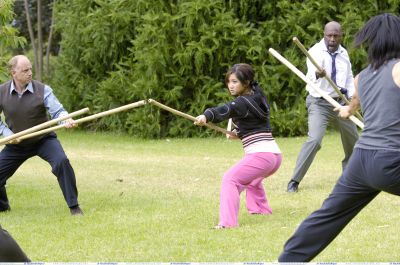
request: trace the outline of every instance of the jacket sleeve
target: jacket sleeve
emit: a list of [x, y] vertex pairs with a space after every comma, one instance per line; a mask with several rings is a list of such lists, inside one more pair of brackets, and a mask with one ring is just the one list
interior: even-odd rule
[[213, 122], [217, 123], [226, 120], [230, 118], [239, 117], [245, 117], [248, 111], [245, 102], [239, 98], [236, 99], [224, 105], [206, 109], [204, 113], [207, 119], [207, 122]]

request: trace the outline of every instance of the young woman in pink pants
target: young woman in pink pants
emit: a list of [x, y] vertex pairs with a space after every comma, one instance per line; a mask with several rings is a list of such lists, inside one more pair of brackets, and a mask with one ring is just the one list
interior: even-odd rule
[[212, 122], [216, 123], [231, 118], [237, 136], [242, 142], [245, 154], [243, 158], [225, 173], [223, 177], [220, 195], [220, 204], [219, 223], [214, 229], [234, 227], [238, 226], [238, 214], [240, 203], [240, 193], [246, 189], [246, 207], [251, 214], [271, 214], [272, 210], [269, 204], [262, 184], [262, 180], [276, 172], [281, 163], [282, 157], [280, 150], [272, 135], [269, 118], [269, 107], [266, 97], [258, 84], [254, 79], [255, 72], [249, 64], [236, 64], [226, 73], [225, 82], [230, 93], [235, 99], [225, 105], [206, 109], [204, 113], [196, 118], [195, 125], [203, 125], [208, 122]]

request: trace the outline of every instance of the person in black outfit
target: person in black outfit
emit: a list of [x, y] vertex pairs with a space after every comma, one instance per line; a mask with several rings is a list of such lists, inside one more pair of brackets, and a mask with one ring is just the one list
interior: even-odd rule
[[356, 89], [349, 106], [343, 106], [335, 109], [341, 118], [347, 118], [360, 107], [363, 113], [365, 126], [359, 139], [356, 144], [348, 165], [339, 179], [328, 198], [324, 201], [320, 209], [314, 212], [303, 221], [295, 232], [287, 241], [282, 252], [279, 257], [279, 262], [307, 262], [311, 260], [327, 247], [355, 216], [366, 206], [382, 191], [395, 195], [400, 196], [400, 39], [400, 18], [394, 15], [383, 14], [371, 18], [356, 35], [354, 46], [358, 47], [364, 44], [368, 49], [368, 55], [369, 65], [355, 79]]
[[0, 226], [0, 262], [29, 262], [31, 261], [26, 255], [15, 240], [12, 237], [9, 233]]

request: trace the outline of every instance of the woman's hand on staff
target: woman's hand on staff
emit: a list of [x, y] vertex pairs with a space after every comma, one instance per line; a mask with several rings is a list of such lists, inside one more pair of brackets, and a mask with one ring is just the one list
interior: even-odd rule
[[71, 118], [70, 118], [64, 121], [64, 127], [67, 128], [74, 128], [78, 126], [77, 122], [76, 124], [75, 121]]
[[342, 118], [347, 119], [352, 115], [353, 115], [351, 109], [351, 107], [347, 105], [345, 106], [344, 106], [333, 108], [335, 109], [333, 110], [338, 112], [338, 116]]
[[194, 123], [196, 125], [202, 126], [206, 124], [207, 123], [207, 119], [205, 115], [200, 115], [196, 117]]
[[358, 95], [358, 81], [359, 75], [356, 75], [355, 79], [354, 77], [354, 81], [355, 89], [349, 105], [338, 107], [335, 108], [334, 111], [339, 111], [338, 116], [342, 118], [348, 118], [356, 112], [360, 107], [360, 103]]
[[234, 131], [231, 132], [235, 133], [235, 137], [234, 135], [226, 134], [227, 139], [233, 140], [238, 139], [240, 138], [238, 137], [236, 132]]

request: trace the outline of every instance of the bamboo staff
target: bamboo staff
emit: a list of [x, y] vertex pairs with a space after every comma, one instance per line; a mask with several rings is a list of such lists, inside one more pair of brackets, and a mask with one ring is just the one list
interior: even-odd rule
[[[298, 39], [297, 37], [293, 37], [293, 41], [307, 57], [310, 61], [317, 69], [320, 72], [324, 70], [323, 68], [319, 66], [317, 62], [315, 61], [311, 55], [303, 45]], [[333, 81], [329, 76], [325, 75], [324, 77], [328, 82], [334, 89], [337, 94], [339, 95], [341, 99], [345, 101], [347, 105], [350, 103], [349, 101], [343, 93], [342, 94], [339, 88]], [[355, 114], [361, 121], [362, 119], [362, 117], [360, 113], [356, 112]]]
[[[232, 119], [231, 117], [228, 121], [227, 127], [227, 131], [232, 131], [233, 124]], [[229, 139], [229, 135], [228, 134], [226, 135], [227, 139]]]
[[[140, 101], [129, 104], [109, 110], [88, 116], [82, 118], [74, 121], [75, 124], [78, 124], [96, 119], [102, 117], [117, 113], [123, 111], [138, 107], [147, 104], [146, 100], [141, 100], [143, 101]], [[66, 127], [62, 124], [57, 126], [48, 128], [43, 130], [31, 133], [18, 138], [20, 141], [33, 137], [57, 130]]]
[[[157, 106], [163, 109], [179, 116], [183, 117], [192, 121], [196, 121], [196, 119], [195, 117], [190, 115], [174, 109], [167, 106], [152, 99], [149, 99], [148, 101], [149, 103]], [[238, 136], [234, 133], [230, 131], [226, 130], [211, 123], [207, 123], [203, 125], [205, 126], [215, 130], [225, 134], [228, 134], [232, 136], [236, 137]]]
[[[330, 96], [326, 93], [313, 84], [311, 80], [308, 79], [305, 75], [286, 59], [282, 56], [276, 51], [270, 47], [269, 51], [272, 55], [285, 65], [304, 81], [313, 89], [332, 105], [335, 107], [341, 107], [341, 105]], [[349, 119], [362, 129], [363, 129], [364, 125], [360, 120], [353, 115], [352, 114], [349, 118]]]
[[42, 129], [50, 126], [59, 122], [73, 117], [79, 115], [83, 114], [89, 111], [89, 108], [85, 108], [71, 113], [67, 115], [54, 119], [40, 124], [30, 128], [1, 139], [0, 141], [0, 145], [6, 144], [10, 141], [28, 134], [38, 131]]

